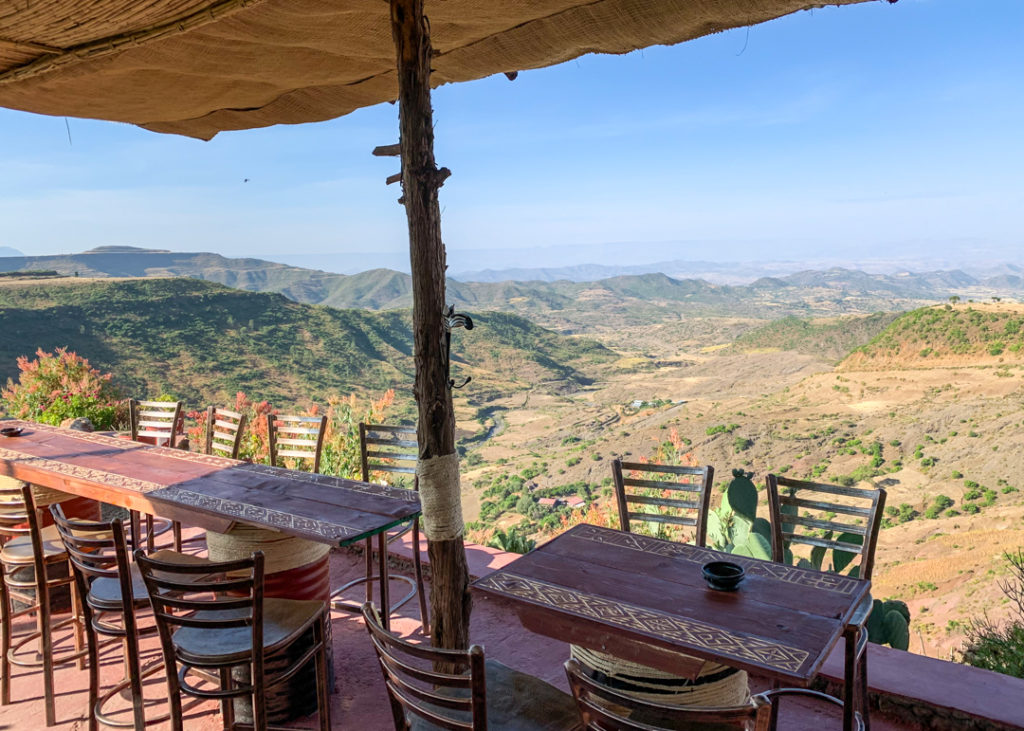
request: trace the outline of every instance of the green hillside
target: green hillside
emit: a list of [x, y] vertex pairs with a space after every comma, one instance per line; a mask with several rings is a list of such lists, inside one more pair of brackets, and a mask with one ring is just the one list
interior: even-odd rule
[[959, 304], [922, 308], [902, 315], [868, 343], [855, 351], [847, 361], [847, 365], [868, 365], [873, 361], [884, 363], [895, 361], [925, 364], [941, 361], [976, 361], [990, 359], [1018, 360], [1024, 356], [1024, 310], [1019, 305]]
[[758, 350], [782, 350], [803, 353], [837, 361], [842, 359], [854, 349], [875, 337], [898, 317], [900, 313], [876, 313], [871, 315], [821, 319], [806, 319], [789, 316], [774, 321], [743, 334], [735, 342], [734, 347], [743, 351]]
[[[113, 372], [118, 383], [130, 394], [170, 393], [195, 404], [231, 400], [238, 389], [281, 405], [322, 401], [328, 394], [375, 391], [393, 387], [401, 393], [411, 393], [414, 371], [409, 315], [406, 311], [370, 312], [299, 304], [277, 294], [247, 292], [193, 279], [69, 280], [41, 282], [10, 281], [0, 285], [0, 380], [17, 376], [16, 357], [65, 346], [86, 357], [99, 369]], [[546, 381], [584, 382], [588, 379], [578, 368], [610, 359], [612, 354], [596, 343], [559, 336], [512, 314], [473, 313], [476, 329], [456, 331], [453, 342], [454, 376], [472, 375], [481, 388]]]

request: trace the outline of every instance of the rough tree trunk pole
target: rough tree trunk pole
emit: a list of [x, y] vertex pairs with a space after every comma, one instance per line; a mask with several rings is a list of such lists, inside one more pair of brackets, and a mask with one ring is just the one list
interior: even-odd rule
[[392, 31], [397, 54], [399, 89], [400, 141], [404, 203], [408, 219], [413, 297], [413, 325], [415, 348], [415, 395], [418, 405], [419, 487], [424, 506], [423, 519], [431, 568], [431, 633], [434, 646], [463, 649], [467, 647], [470, 610], [469, 579], [464, 545], [454, 428], [455, 422], [444, 352], [445, 252], [441, 237], [438, 189], [444, 177], [436, 166], [433, 149], [433, 128], [430, 83], [431, 47], [427, 22], [423, 14], [423, 0], [390, 0]]

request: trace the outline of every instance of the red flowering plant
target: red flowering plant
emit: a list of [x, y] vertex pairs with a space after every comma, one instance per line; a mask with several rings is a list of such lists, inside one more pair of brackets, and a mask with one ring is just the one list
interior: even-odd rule
[[118, 390], [111, 382], [112, 375], [102, 373], [90, 365], [88, 360], [61, 347], [51, 354], [39, 348], [33, 361], [23, 355], [16, 360], [20, 372], [18, 382], [8, 379], [7, 386], [0, 391], [7, 411], [11, 416], [43, 423], [58, 425], [64, 420], [69, 418], [88, 417], [96, 429], [111, 429], [126, 422], [127, 412]]
[[327, 420], [320, 471], [324, 473], [352, 479], [361, 479], [361, 462], [359, 432], [359, 423], [382, 423], [388, 410], [394, 404], [395, 394], [394, 389], [389, 389], [376, 400], [362, 401], [353, 394], [347, 397], [333, 396], [329, 398], [326, 412]]
[[[699, 467], [698, 462], [693, 453], [687, 450], [689, 444], [679, 434], [677, 429], [673, 427], [670, 431], [668, 440], [658, 443], [650, 460], [642, 456], [637, 461], [644, 464], [651, 463], [674, 466]], [[641, 532], [661, 538], [682, 542], [689, 542], [693, 540], [692, 531], [677, 524], [631, 521], [631, 528], [637, 532]], [[632, 471], [630, 477], [650, 481], [665, 481], [694, 484], [695, 488], [702, 477], [698, 475]], [[678, 488], [639, 488], [632, 491], [636, 494], [656, 498], [691, 501], [696, 499], [696, 492], [680, 492]], [[659, 513], [670, 516], [696, 518], [696, 513], [692, 509], [664, 506], [638, 504], [633, 507], [639, 512]]]
[[[269, 442], [267, 432], [266, 415], [280, 413], [266, 401], [253, 402], [244, 392], [238, 391], [231, 409], [245, 416], [246, 425], [239, 449], [239, 459], [259, 463], [269, 463]], [[187, 430], [192, 449], [202, 450], [205, 444], [207, 412], [193, 411], [186, 415], [193, 423]]]
[[[324, 435], [320, 473], [358, 479], [361, 475], [358, 425], [360, 421], [370, 423], [380, 422], [394, 401], [394, 390], [389, 390], [378, 399], [364, 402], [354, 395], [348, 397], [334, 396], [328, 398], [326, 429]], [[256, 463], [269, 463], [269, 442], [267, 430], [267, 416], [282, 413], [266, 401], [253, 402], [244, 392], [238, 391], [232, 410], [245, 415], [247, 425], [240, 445], [239, 458]], [[192, 412], [187, 415], [196, 423], [188, 431], [191, 443], [201, 449], [205, 442], [206, 412]], [[309, 468], [297, 460], [285, 460], [284, 466], [296, 469]], [[307, 416], [318, 416], [321, 408], [315, 405], [300, 413]]]

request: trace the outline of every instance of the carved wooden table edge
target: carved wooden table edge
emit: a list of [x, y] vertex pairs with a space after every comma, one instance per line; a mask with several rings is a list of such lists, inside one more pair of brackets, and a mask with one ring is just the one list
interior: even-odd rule
[[[177, 519], [195, 517], [194, 523], [209, 530], [224, 532], [234, 523], [243, 523], [338, 547], [350, 546], [421, 515], [418, 493], [412, 490], [361, 482], [333, 476], [301, 472], [225, 458], [142, 444], [103, 434], [75, 431], [22, 420], [4, 419], [0, 423], [25, 427], [25, 436], [0, 438], [0, 474], [120, 506], [145, 510]], [[402, 507], [387, 516], [368, 510], [344, 508], [364, 517], [363, 525], [356, 526], [304, 516], [235, 498], [229, 499], [190, 488], [202, 483], [203, 476], [171, 484], [150, 481], [124, 474], [34, 455], [17, 449], [18, 445], [33, 442], [25, 437], [34, 433], [51, 434], [81, 442], [116, 448], [121, 453], [148, 454], [214, 468], [231, 469], [339, 490], [371, 498], [394, 501]]]
[[[633, 662], [643, 662], [642, 656], [648, 653], [655, 662], [646, 663], [669, 672], [677, 672], [670, 664], [673, 655], [682, 653], [743, 668], [756, 673], [807, 686], [817, 676], [828, 655], [849, 628], [853, 614], [870, 590], [870, 582], [739, 557], [745, 568], [762, 569], [767, 580], [800, 585], [811, 591], [829, 591], [842, 596], [846, 608], [841, 616], [822, 617], [835, 625], [818, 652], [793, 647], [754, 632], [729, 630], [695, 618], [684, 617], [604, 597], [583, 590], [519, 574], [516, 570], [517, 561], [470, 584], [474, 590], [515, 609], [525, 629], [552, 636], [557, 627], [564, 640], [599, 650], [612, 650], [600, 642], [588, 642], [587, 634], [600, 634], [602, 626], [620, 633], [610, 641]], [[732, 555], [582, 523], [534, 549], [539, 552], [556, 541], [575, 538], [640, 550], [669, 558], [679, 558], [700, 567], [702, 561]], [[685, 638], [685, 647], [680, 641], [668, 639], [667, 631]]]

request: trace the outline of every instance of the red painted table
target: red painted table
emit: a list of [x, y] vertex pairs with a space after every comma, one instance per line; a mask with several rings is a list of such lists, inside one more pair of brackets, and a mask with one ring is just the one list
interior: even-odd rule
[[[869, 594], [871, 582], [747, 558], [591, 525], [578, 525], [499, 570], [472, 583], [473, 590], [513, 606], [526, 629], [685, 677], [696, 678], [704, 658], [792, 684], [808, 685], [842, 635], [856, 643], [857, 611]], [[703, 580], [701, 566], [711, 560], [729, 560], [744, 566], [747, 576], [737, 591], [712, 591]], [[855, 701], [853, 662], [848, 662], [844, 728], [852, 728]]]
[[[23, 427], [20, 437], [0, 437], [0, 474], [117, 506], [174, 519], [226, 535], [236, 523], [270, 529], [281, 534], [333, 546], [347, 546], [378, 535], [381, 577], [387, 578], [386, 530], [420, 514], [420, 504], [417, 492], [392, 487], [247, 463], [218, 456], [197, 454], [166, 447], [149, 446], [109, 436], [14, 420], [0, 420], [0, 427]], [[387, 580], [381, 580], [381, 606], [388, 606]]]

